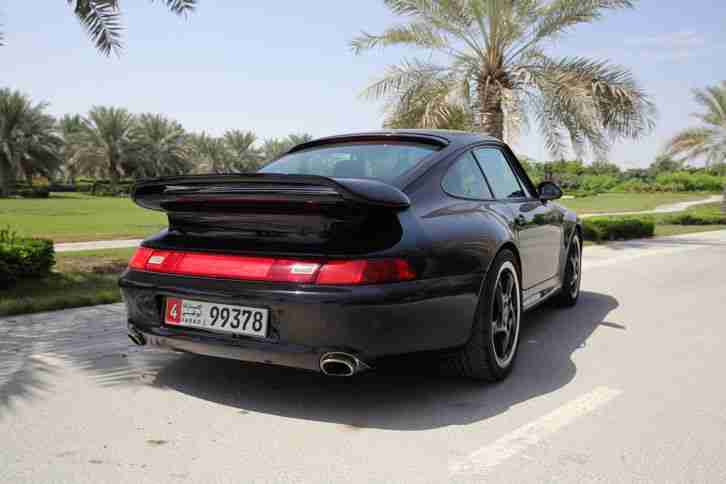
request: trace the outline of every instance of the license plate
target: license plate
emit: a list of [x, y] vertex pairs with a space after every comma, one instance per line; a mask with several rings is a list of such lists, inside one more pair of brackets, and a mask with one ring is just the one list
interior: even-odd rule
[[262, 337], [266, 337], [269, 315], [268, 309], [221, 304], [173, 298], [166, 298], [165, 323], [172, 326], [192, 327], [212, 331]]

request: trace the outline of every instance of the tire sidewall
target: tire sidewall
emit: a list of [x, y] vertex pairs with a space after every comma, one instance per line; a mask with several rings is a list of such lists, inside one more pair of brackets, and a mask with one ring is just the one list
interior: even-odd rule
[[[515, 364], [520, 340], [522, 313], [522, 291], [520, 273], [516, 258], [510, 250], [506, 249], [499, 253], [489, 269], [480, 299], [477, 314], [478, 319], [477, 324], [480, 336], [478, 344], [483, 347], [487, 365], [496, 379], [501, 379], [507, 376], [512, 370]], [[516, 338], [511, 357], [506, 365], [502, 366], [498, 360], [494, 348], [492, 321], [494, 308], [494, 293], [502, 267], [508, 263], [511, 264], [518, 288], [518, 319], [516, 331]]]

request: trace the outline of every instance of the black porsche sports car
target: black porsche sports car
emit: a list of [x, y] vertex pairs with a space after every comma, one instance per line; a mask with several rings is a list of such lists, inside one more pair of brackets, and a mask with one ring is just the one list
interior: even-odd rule
[[581, 227], [574, 213], [552, 202], [563, 194], [555, 184], [547, 181], [535, 187], [506, 143], [473, 133], [431, 130], [395, 130], [323, 138], [301, 144], [254, 174], [206, 175], [159, 178], [138, 182], [132, 193], [137, 205], [168, 213], [169, 228], [143, 242], [119, 280], [128, 312], [128, 332], [134, 343], [157, 345], [184, 352], [309, 369], [329, 375], [348, 376], [375, 366], [386, 357], [430, 351], [461, 375], [491, 381], [507, 377], [517, 354], [522, 313], [550, 299], [565, 307], [577, 303], [581, 277]]

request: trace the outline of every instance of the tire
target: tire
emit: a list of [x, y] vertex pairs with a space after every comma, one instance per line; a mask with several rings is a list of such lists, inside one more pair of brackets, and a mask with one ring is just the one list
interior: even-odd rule
[[[506, 248], [497, 255], [486, 277], [478, 303], [471, 336], [466, 346], [450, 357], [445, 363], [445, 369], [447, 373], [483, 381], [494, 382], [502, 380], [508, 376], [514, 365], [519, 342], [519, 336], [522, 311], [522, 296], [519, 272], [514, 254]], [[505, 294], [511, 281], [508, 302]]]
[[576, 305], [579, 297], [581, 284], [582, 250], [581, 241], [578, 235], [575, 235], [568, 251], [565, 270], [565, 275], [562, 288], [553, 301], [556, 306], [563, 307], [572, 307]]

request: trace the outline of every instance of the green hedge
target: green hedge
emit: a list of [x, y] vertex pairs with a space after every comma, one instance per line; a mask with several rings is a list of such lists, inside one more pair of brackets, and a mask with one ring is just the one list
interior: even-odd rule
[[40, 187], [25, 188], [17, 189], [15, 193], [19, 196], [23, 198], [48, 198], [50, 195], [50, 191], [48, 187], [38, 186]]
[[724, 178], [718, 176], [701, 173], [676, 172], [672, 173], [664, 173], [657, 176], [654, 183], [664, 191], [713, 191], [717, 192], [723, 190], [724, 184]]
[[0, 233], [0, 287], [5, 288], [12, 286], [17, 280], [43, 277], [49, 274], [55, 262], [54, 246], [52, 240], [25, 238], [18, 237], [8, 229], [2, 229]]
[[721, 203], [714, 203], [712, 204], [706, 204], [699, 206], [693, 207], [683, 212], [658, 216], [657, 221], [659, 224], [682, 225], [726, 225], [726, 214], [721, 209]]
[[638, 218], [630, 217], [600, 217], [598, 218], [588, 218], [583, 220], [583, 235], [585, 240], [600, 242], [614, 240], [623, 240], [652, 237], [655, 231], [655, 222], [652, 218], [642, 217]]

